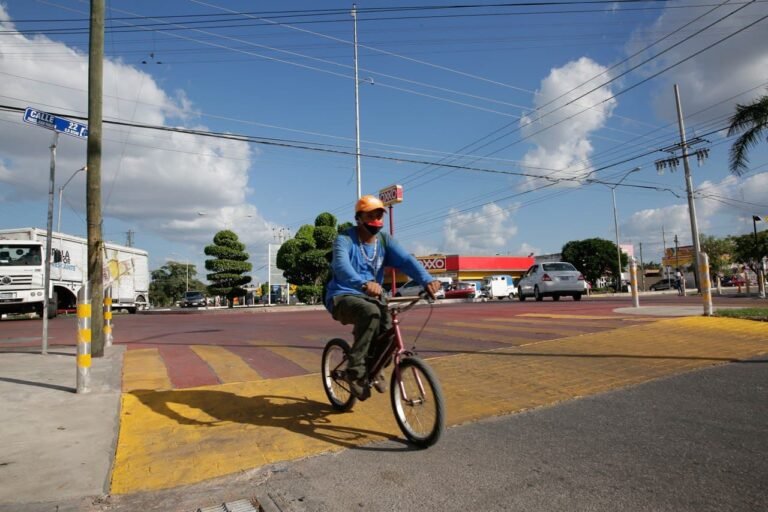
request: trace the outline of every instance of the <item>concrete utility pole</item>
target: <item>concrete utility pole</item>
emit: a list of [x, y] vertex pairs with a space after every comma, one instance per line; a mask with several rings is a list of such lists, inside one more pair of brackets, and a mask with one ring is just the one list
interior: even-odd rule
[[359, 101], [358, 57], [357, 21], [356, 4], [353, 4], [351, 15], [354, 20], [354, 62], [355, 102], [356, 124], [356, 168], [357, 190], [357, 199], [361, 198], [361, 166], [360, 143], [360, 124]]
[[684, 166], [690, 220], [693, 244], [694, 248], [694, 274], [695, 284], [700, 293], [701, 290], [700, 281], [699, 262], [700, 246], [699, 235], [691, 175], [688, 159], [688, 148], [686, 140], [683, 117], [678, 87], [675, 83], [674, 88], [678, 120], [683, 162]]
[[[90, 301], [92, 305], [101, 305], [103, 301], [103, 251], [101, 197], [101, 174], [103, 83], [104, 29], [104, 0], [91, 0], [89, 50], [88, 99], [88, 124], [89, 134], [87, 144], [87, 181], [86, 186], [88, 257], [88, 281], [90, 288]], [[104, 323], [102, 307], [93, 307], [91, 314], [91, 333], [92, 353], [93, 357], [104, 357], [104, 346], [103, 327]]]

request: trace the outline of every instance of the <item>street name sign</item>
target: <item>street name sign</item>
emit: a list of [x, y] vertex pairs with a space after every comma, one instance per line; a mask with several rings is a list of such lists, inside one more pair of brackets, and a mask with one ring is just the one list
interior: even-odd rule
[[27, 107], [24, 114], [23, 121], [35, 125], [64, 134], [83, 139], [87, 139], [88, 135], [88, 129], [87, 125], [83, 124], [46, 112], [35, 109], [31, 107]]

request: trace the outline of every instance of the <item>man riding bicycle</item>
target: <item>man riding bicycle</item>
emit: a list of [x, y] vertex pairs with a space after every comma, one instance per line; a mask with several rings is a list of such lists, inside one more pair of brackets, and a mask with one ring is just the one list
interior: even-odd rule
[[[440, 281], [433, 279], [419, 262], [383, 230], [383, 217], [386, 212], [384, 205], [378, 198], [368, 195], [359, 199], [355, 206], [355, 226], [338, 235], [333, 245], [333, 257], [331, 265], [332, 278], [328, 284], [325, 299], [325, 306], [335, 319], [345, 325], [353, 324], [354, 343], [349, 355], [349, 361], [345, 377], [353, 394], [359, 398], [367, 398], [368, 389], [366, 381], [366, 359], [372, 350], [371, 341], [392, 326], [382, 287], [385, 266], [401, 270], [424, 287], [432, 299], [441, 286]], [[379, 376], [377, 390], [384, 391], [384, 380]]]

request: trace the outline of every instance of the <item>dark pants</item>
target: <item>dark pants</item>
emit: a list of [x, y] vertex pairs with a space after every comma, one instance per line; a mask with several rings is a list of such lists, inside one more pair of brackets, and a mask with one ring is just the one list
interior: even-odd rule
[[391, 319], [386, 303], [379, 299], [360, 295], [342, 295], [334, 298], [333, 318], [345, 325], [353, 324], [354, 343], [350, 353], [348, 371], [356, 378], [362, 378], [366, 372], [366, 360], [372, 348], [370, 343], [380, 334], [392, 327]]

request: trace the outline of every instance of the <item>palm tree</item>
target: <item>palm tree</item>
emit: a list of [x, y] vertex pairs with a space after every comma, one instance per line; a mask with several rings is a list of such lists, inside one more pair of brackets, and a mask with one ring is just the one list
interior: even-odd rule
[[730, 163], [729, 167], [732, 174], [740, 176], [748, 172], [748, 162], [747, 151], [763, 137], [764, 130], [768, 129], [768, 95], [764, 95], [749, 105], [737, 105], [735, 114], [731, 117], [728, 132], [728, 137], [743, 132], [739, 138], [734, 142], [730, 150]]

